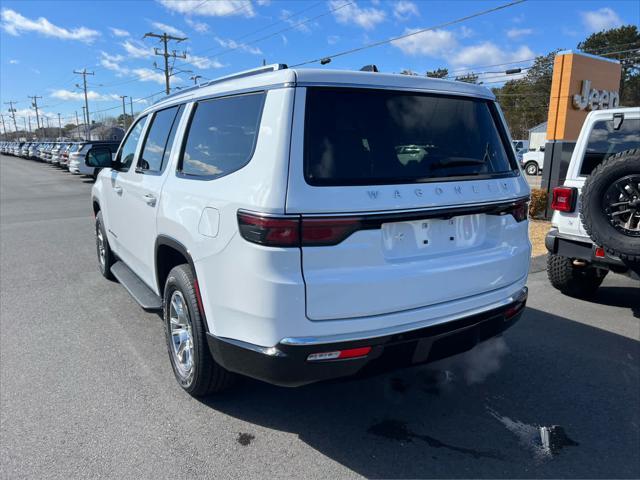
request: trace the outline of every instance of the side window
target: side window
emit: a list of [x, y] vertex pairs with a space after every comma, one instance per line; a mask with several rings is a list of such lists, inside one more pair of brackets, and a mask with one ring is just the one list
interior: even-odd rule
[[613, 120], [604, 120], [595, 122], [591, 131], [580, 171], [580, 175], [585, 176], [589, 176], [595, 167], [611, 156], [623, 151], [640, 147], [640, 119], [624, 119], [616, 131]]
[[147, 134], [140, 158], [137, 164], [137, 171], [146, 172], [161, 172], [166, 164], [169, 156], [182, 109], [182, 105], [158, 111], [153, 118]]
[[121, 165], [119, 170], [125, 171], [128, 170], [134, 158], [138, 142], [147, 120], [147, 116], [140, 118], [122, 144], [122, 147], [120, 151], [120, 155], [118, 160]]
[[255, 145], [265, 98], [265, 92], [255, 93], [207, 100], [197, 103], [190, 124], [181, 160], [180, 171], [186, 175], [213, 178], [224, 176], [240, 169], [250, 161]]

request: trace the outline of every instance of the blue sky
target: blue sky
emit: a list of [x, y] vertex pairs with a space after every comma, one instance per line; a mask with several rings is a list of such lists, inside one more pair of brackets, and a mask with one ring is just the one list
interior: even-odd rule
[[[60, 112], [65, 120], [75, 119], [75, 110], [82, 116], [83, 97], [76, 85], [82, 78], [72, 72], [85, 67], [96, 74], [89, 77], [90, 110], [100, 115], [119, 115], [120, 94], [139, 99], [164, 90], [163, 73], [153, 70], [154, 60], [161, 66], [162, 58], [153, 55], [153, 48], [159, 46], [157, 41], [142, 38], [145, 32], [163, 32], [188, 37], [187, 41], [172, 46], [180, 52], [187, 52], [188, 60], [176, 60], [176, 69], [193, 71], [174, 75], [172, 85], [179, 88], [193, 84], [189, 77], [196, 74], [208, 79], [267, 63], [295, 64], [443, 23], [503, 4], [508, 1], [332, 0], [252, 0], [38, 1], [3, 1], [0, 25], [0, 88], [3, 112], [7, 124], [7, 101], [16, 101], [19, 128], [22, 116], [33, 115], [27, 95], [42, 95], [39, 105], [53, 119]], [[531, 65], [529, 59], [557, 48], [571, 49], [591, 32], [624, 24], [639, 24], [640, 15], [637, 1], [530, 1], [457, 24], [412, 36], [389, 44], [337, 58], [323, 68], [357, 69], [373, 62], [383, 71], [396, 73], [406, 68], [420, 73], [443, 66], [461, 74], [473, 68], [477, 71], [496, 71], [490, 65], [521, 61], [500, 68]], [[500, 75], [486, 74], [486, 83], [501, 81]], [[150, 99], [137, 101], [134, 108], [138, 112]]]

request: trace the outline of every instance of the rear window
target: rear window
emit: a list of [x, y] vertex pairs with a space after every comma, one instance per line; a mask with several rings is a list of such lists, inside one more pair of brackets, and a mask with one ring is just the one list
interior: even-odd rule
[[255, 146], [266, 94], [261, 92], [201, 101], [197, 103], [189, 127], [183, 152], [180, 170], [182, 174], [195, 177], [218, 178], [234, 172], [245, 166], [251, 159]]
[[595, 121], [591, 131], [580, 171], [580, 175], [585, 176], [589, 176], [595, 167], [611, 156], [626, 150], [640, 148], [640, 119], [624, 119], [617, 130], [614, 129], [614, 120]]
[[504, 145], [509, 145], [504, 131], [498, 126], [496, 109], [492, 103], [484, 100], [407, 92], [351, 89], [309, 88], [307, 92], [305, 129], [304, 170], [307, 183], [320, 186], [344, 186], [351, 185], [417, 183], [462, 177], [488, 178], [498, 176], [514, 175], [514, 166]]

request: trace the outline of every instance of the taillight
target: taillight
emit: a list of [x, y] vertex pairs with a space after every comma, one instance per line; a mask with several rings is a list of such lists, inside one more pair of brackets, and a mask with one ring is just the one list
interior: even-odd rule
[[515, 204], [509, 211], [509, 212], [514, 218], [517, 222], [521, 222], [527, 219], [528, 215], [528, 201], [522, 201]]
[[359, 218], [304, 218], [302, 221], [302, 245], [307, 246], [326, 246], [335, 245], [341, 242], [362, 226]]
[[238, 212], [239, 229], [242, 237], [251, 242], [267, 246], [280, 247], [325, 246], [337, 245], [361, 227], [361, 219], [354, 217], [344, 218], [340, 217], [334, 218], [307, 218], [279, 216], [265, 216], [244, 212]]
[[242, 237], [251, 242], [267, 246], [280, 247], [292, 247], [299, 246], [300, 234], [300, 225], [298, 217], [276, 217], [256, 215], [244, 212], [238, 212], [238, 217], [239, 229]]
[[552, 194], [552, 203], [551, 205], [552, 209], [563, 212], [573, 212], [575, 208], [575, 205], [577, 197], [577, 189], [574, 187], [554, 187]]

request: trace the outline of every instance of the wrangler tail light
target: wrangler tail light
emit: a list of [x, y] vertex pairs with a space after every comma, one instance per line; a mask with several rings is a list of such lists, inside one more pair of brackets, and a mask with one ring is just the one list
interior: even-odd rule
[[552, 194], [552, 203], [551, 205], [552, 209], [563, 212], [572, 212], [575, 210], [575, 206], [577, 197], [577, 189], [574, 187], [554, 187]]

